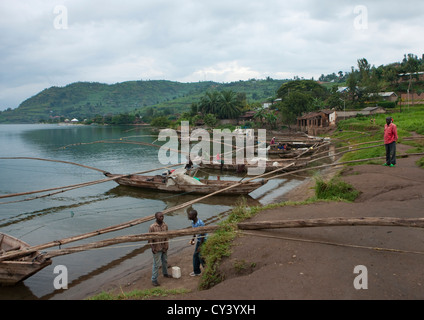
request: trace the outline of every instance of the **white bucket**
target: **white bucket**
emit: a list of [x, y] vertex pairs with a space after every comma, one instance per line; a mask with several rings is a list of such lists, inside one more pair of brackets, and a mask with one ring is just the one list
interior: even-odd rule
[[175, 278], [180, 278], [181, 276], [181, 271], [179, 267], [175, 266], [176, 267], [172, 267], [172, 277]]

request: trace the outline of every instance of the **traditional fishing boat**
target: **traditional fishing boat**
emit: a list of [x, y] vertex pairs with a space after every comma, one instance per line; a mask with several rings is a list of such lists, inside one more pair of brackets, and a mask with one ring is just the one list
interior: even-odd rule
[[210, 194], [218, 191], [222, 191], [218, 194], [227, 195], [240, 195], [247, 194], [264, 185], [265, 181], [252, 181], [242, 182], [223, 180], [210, 180], [194, 178], [184, 174], [156, 175], [155, 176], [137, 175], [131, 175], [125, 176], [116, 174], [106, 173], [104, 175], [115, 180], [118, 184], [128, 186], [140, 188], [151, 189], [167, 192], [201, 194]]
[[[13, 285], [24, 280], [52, 263], [51, 259], [46, 259], [40, 252], [36, 251], [22, 257], [10, 260], [0, 261], [0, 285]], [[0, 257], [5, 254], [17, 250], [23, 250], [30, 247], [27, 243], [12, 236], [0, 232]]]
[[[264, 161], [265, 165], [264, 172], [269, 172], [274, 171], [280, 168], [284, 169], [286, 171], [291, 171], [299, 169], [304, 167], [308, 165], [308, 161], [310, 158], [305, 159], [280, 159], [268, 160]], [[258, 164], [251, 164], [247, 162], [243, 164], [238, 164], [234, 161], [229, 163], [224, 161], [224, 162], [211, 161], [207, 163], [203, 162], [199, 163], [199, 167], [203, 169], [217, 170], [226, 171], [232, 171], [240, 173], [248, 172], [249, 168], [258, 168]], [[290, 166], [286, 166], [292, 163], [294, 163]]]

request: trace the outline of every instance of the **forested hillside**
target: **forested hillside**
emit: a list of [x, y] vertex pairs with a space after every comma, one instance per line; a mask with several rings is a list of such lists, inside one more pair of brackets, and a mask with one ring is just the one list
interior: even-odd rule
[[80, 119], [93, 118], [97, 116], [114, 115], [128, 113], [133, 113], [143, 114], [152, 110], [160, 111], [165, 114], [181, 113], [190, 109], [190, 105], [195, 102], [208, 91], [226, 89], [245, 94], [250, 101], [263, 101], [274, 96], [277, 90], [286, 80], [274, 80], [269, 78], [265, 80], [252, 80], [229, 83], [202, 82], [190, 83], [184, 83], [162, 80], [140, 81], [130, 81], [111, 85], [98, 83], [79, 82], [70, 84], [64, 87], [51, 87], [24, 101], [16, 109], [0, 112], [0, 123], [32, 123], [42, 121], [60, 120], [75, 118]]
[[[402, 61], [376, 67], [363, 58], [357, 60], [357, 68], [352, 67], [350, 72], [339, 72], [327, 76], [321, 75], [318, 81], [295, 78], [291, 80], [276, 80], [269, 78], [262, 80], [253, 79], [228, 83], [207, 82], [183, 83], [165, 80], [129, 81], [110, 85], [98, 83], [79, 82], [70, 84], [64, 87], [51, 87], [24, 101], [14, 110], [8, 109], [0, 113], [0, 123], [18, 123], [57, 122], [75, 118], [82, 120], [87, 119], [91, 122], [112, 124], [149, 122], [158, 117], [161, 124], [177, 120], [182, 117], [204, 117], [208, 115], [215, 119], [234, 119], [247, 111], [255, 111], [255, 120], [261, 122], [267, 114], [274, 124], [279, 118], [285, 123], [293, 123], [297, 117], [303, 113], [325, 108], [338, 109], [355, 109], [377, 104], [384, 107], [391, 108], [405, 103], [403, 96], [406, 92], [414, 99], [422, 101], [421, 95], [424, 91], [424, 54], [420, 58], [413, 54], [405, 54]], [[261, 103], [274, 100], [279, 98], [267, 112], [261, 109]], [[380, 95], [384, 92], [394, 92], [395, 100], [385, 101]]]

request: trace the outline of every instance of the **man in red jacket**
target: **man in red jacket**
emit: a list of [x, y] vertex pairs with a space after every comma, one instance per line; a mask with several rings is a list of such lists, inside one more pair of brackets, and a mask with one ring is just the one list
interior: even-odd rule
[[386, 120], [386, 124], [384, 130], [384, 141], [386, 152], [386, 163], [384, 163], [384, 166], [387, 166], [394, 167], [396, 163], [396, 141], [398, 140], [397, 129], [396, 125], [393, 122], [393, 118], [391, 117], [387, 117]]

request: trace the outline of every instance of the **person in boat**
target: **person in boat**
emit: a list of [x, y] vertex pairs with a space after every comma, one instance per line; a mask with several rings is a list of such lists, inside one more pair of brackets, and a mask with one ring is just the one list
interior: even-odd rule
[[240, 174], [241, 173], [245, 173], [247, 172], [246, 165], [244, 164], [240, 164], [238, 165], [237, 166], [236, 173]]
[[167, 170], [166, 172], [162, 173], [162, 176], [166, 176], [165, 177], [170, 175], [176, 170], [173, 169], [171, 170]]
[[[169, 278], [173, 277], [168, 274], [167, 253], [169, 246], [167, 237], [160, 239], [153, 239], [149, 240], [150, 245], [152, 250], [153, 258], [152, 276], [151, 279], [153, 286], [159, 286], [158, 280], [159, 268], [162, 264], [162, 272], [164, 277]], [[155, 215], [156, 221], [149, 228], [149, 233], [155, 232], [159, 232], [168, 231], [168, 227], [164, 220], [164, 214], [161, 212], [156, 212]]]
[[188, 172], [189, 171], [193, 168], [193, 163], [191, 159], [192, 158], [189, 158], [187, 163], [186, 163], [185, 168]]
[[[199, 276], [201, 273], [200, 264], [205, 268], [205, 262], [200, 254], [201, 250], [201, 246], [205, 243], [207, 237], [206, 233], [202, 234], [194, 235], [190, 242], [191, 245], [196, 245], [193, 256], [193, 272], [190, 273], [190, 276]], [[198, 212], [195, 210], [191, 210], [188, 214], [188, 219], [192, 221], [192, 227], [195, 228], [205, 226], [204, 222], [198, 218]], [[197, 236], [197, 241], [195, 240]]]
[[217, 163], [221, 164], [220, 165], [220, 169], [221, 171], [223, 170], [224, 160], [221, 156], [223, 156], [219, 154], [221, 153], [217, 153], [216, 158]]

